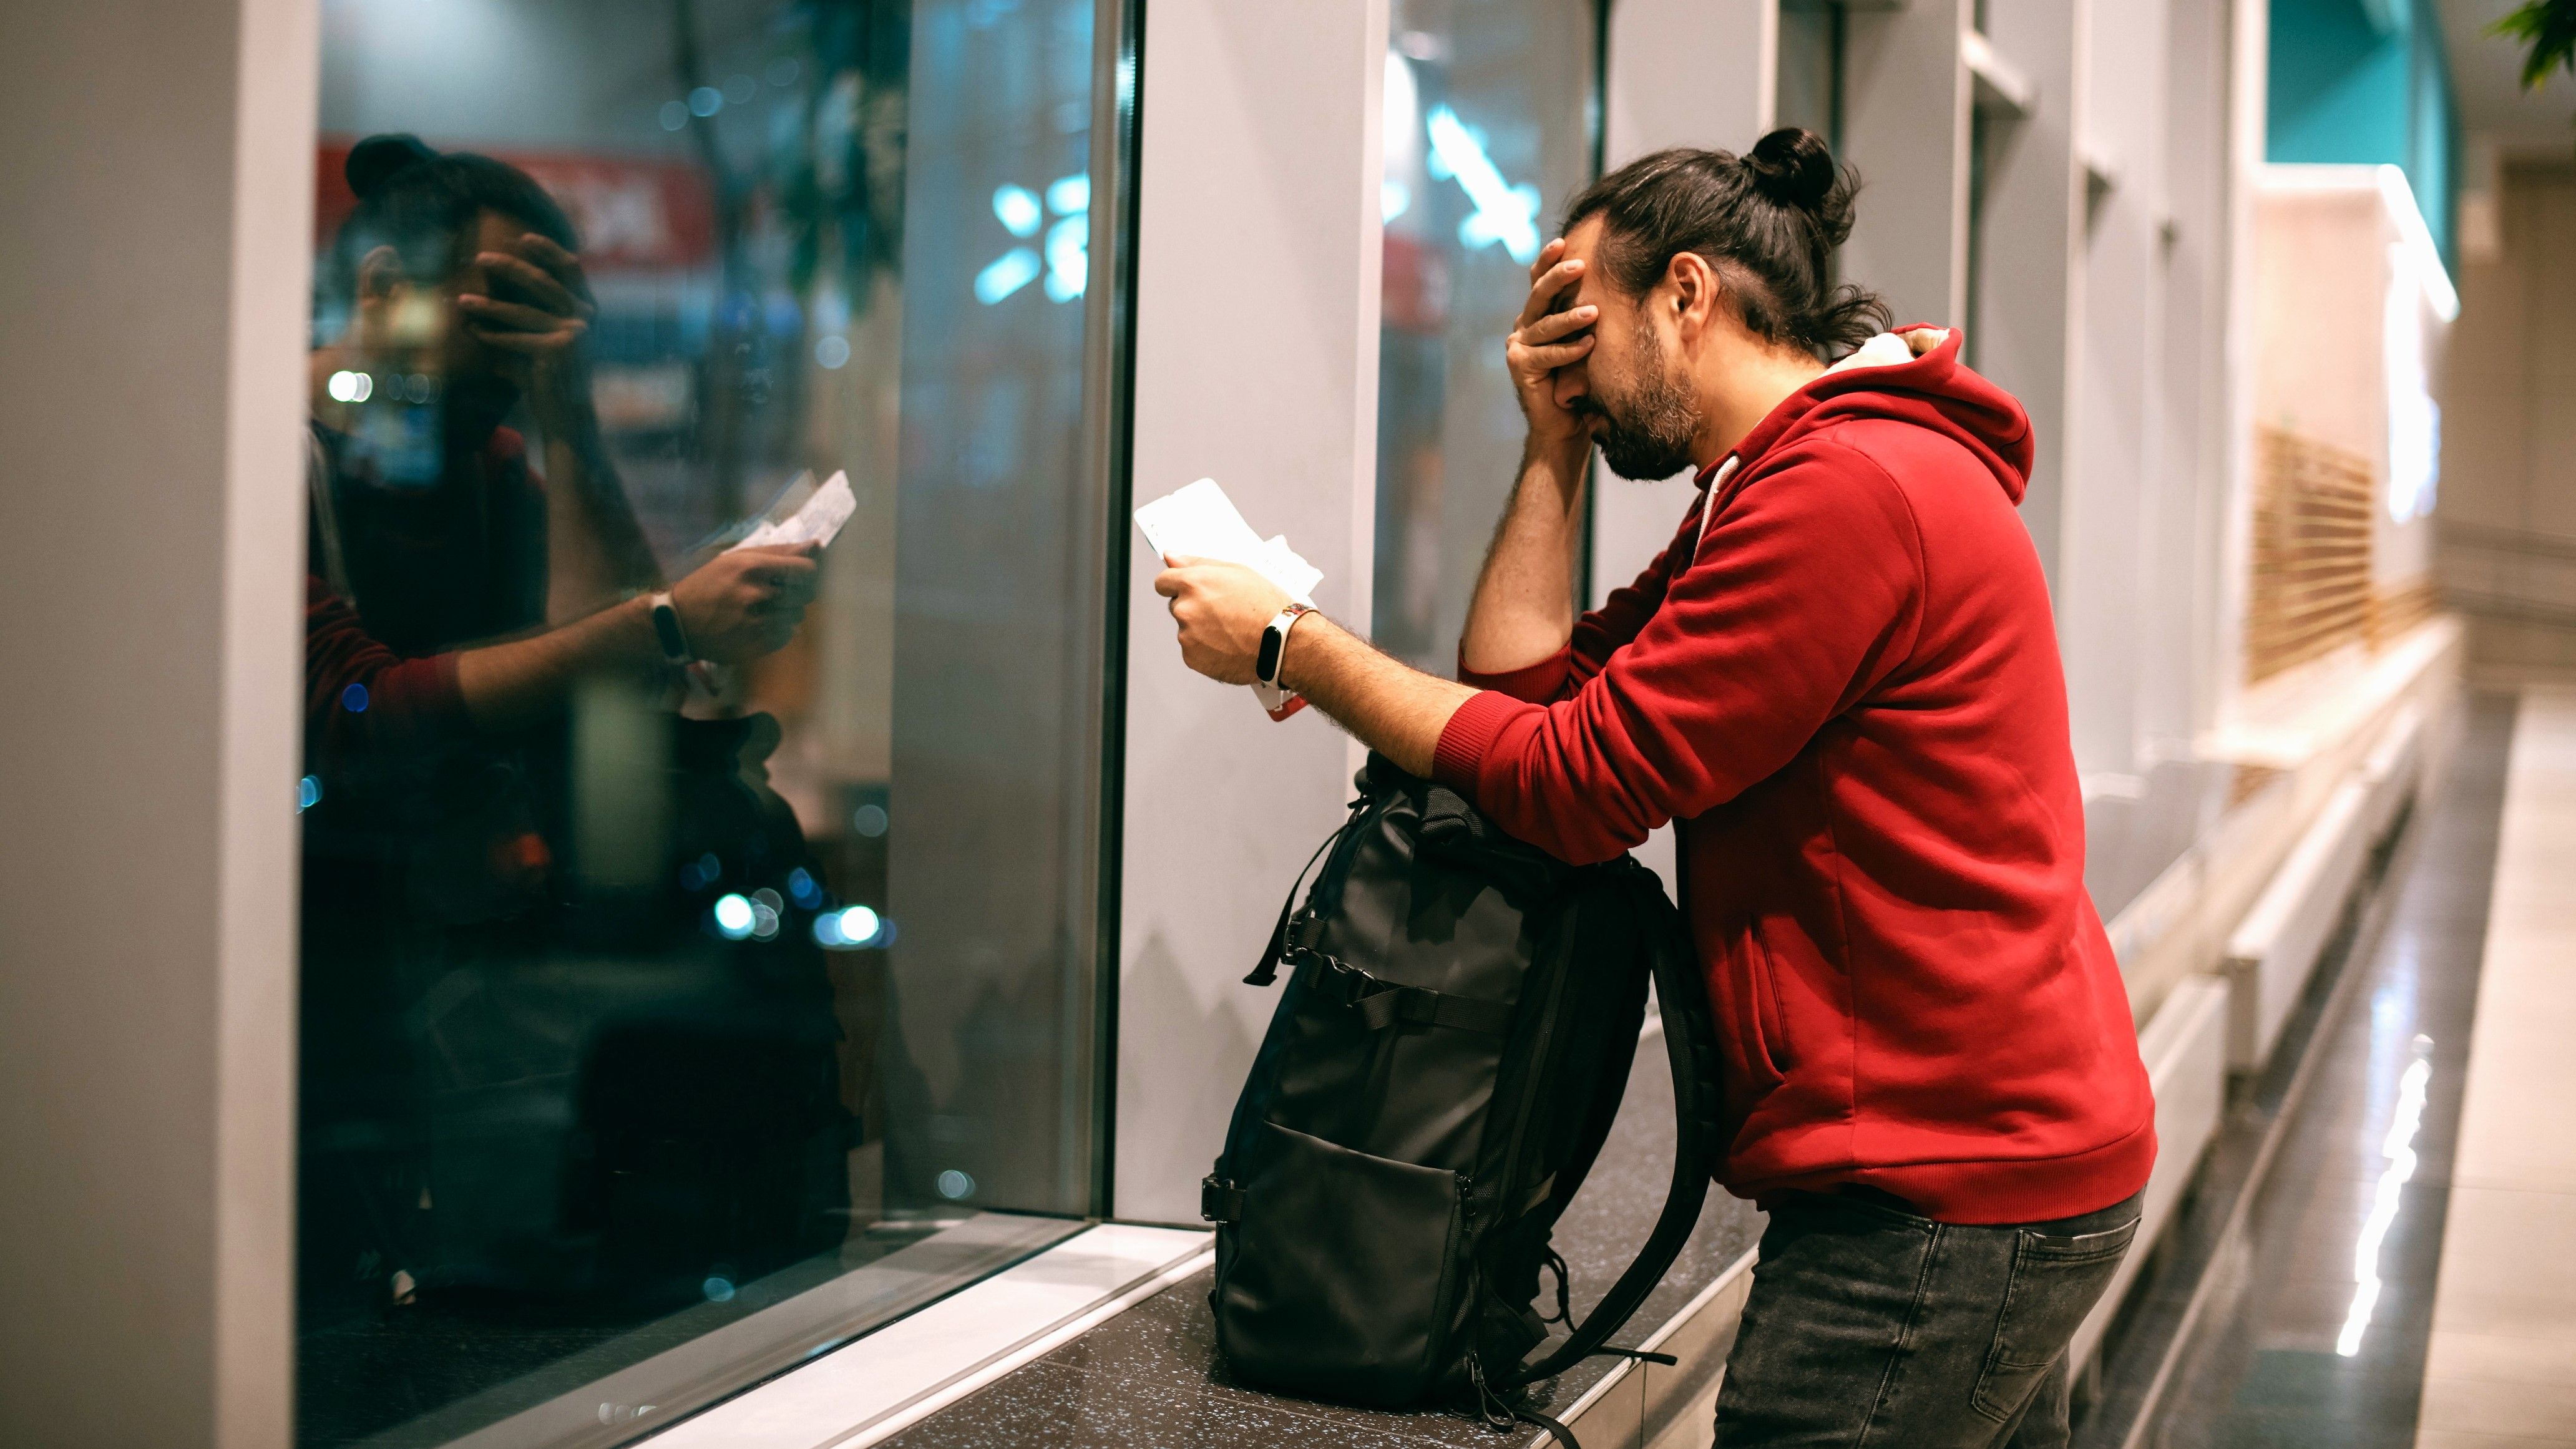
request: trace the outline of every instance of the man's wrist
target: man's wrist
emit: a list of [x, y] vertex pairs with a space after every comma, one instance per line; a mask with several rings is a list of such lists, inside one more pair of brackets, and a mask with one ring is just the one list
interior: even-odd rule
[[640, 592], [593, 615], [576, 627], [591, 630], [585, 651], [596, 666], [657, 668], [663, 661], [663, 648], [652, 615], [652, 595], [648, 592]]
[[1566, 431], [1532, 428], [1526, 433], [1523, 459], [1525, 467], [1532, 463], [1580, 464], [1590, 450], [1591, 442], [1588, 428], [1579, 426]]
[[1321, 611], [1308, 609], [1295, 619], [1282, 642], [1282, 651], [1276, 673], [1277, 687], [1287, 692], [1309, 696], [1313, 662], [1323, 646], [1319, 642], [1325, 632], [1338, 628]]
[[1552, 439], [1533, 432], [1525, 444], [1521, 473], [1525, 481], [1534, 474], [1544, 474], [1563, 506], [1570, 512], [1579, 500], [1589, 461], [1590, 441], [1588, 434], [1579, 430], [1568, 439]]

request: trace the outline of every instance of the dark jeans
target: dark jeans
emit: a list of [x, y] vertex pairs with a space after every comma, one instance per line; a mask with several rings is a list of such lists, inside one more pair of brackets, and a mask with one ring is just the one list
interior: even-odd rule
[[2138, 1198], [2083, 1216], [2029, 1225], [1963, 1226], [1930, 1221], [1879, 1195], [1794, 1195], [1773, 1204], [1737, 1340], [1730, 1354], [1716, 1408], [1716, 1449], [1831, 1446], [1835, 1449], [2062, 1449], [2069, 1441], [2067, 1345], [2110, 1281], [2138, 1226]]

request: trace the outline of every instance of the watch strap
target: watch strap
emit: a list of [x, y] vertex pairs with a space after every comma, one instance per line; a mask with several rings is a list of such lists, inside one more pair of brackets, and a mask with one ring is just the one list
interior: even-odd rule
[[1297, 621], [1312, 610], [1311, 606], [1291, 601], [1266, 624], [1255, 662], [1255, 675], [1258, 682], [1276, 689], [1283, 669], [1287, 640]]
[[668, 591], [654, 593], [649, 600], [649, 615], [658, 645], [667, 662], [684, 667], [694, 662], [695, 658], [672, 596]]

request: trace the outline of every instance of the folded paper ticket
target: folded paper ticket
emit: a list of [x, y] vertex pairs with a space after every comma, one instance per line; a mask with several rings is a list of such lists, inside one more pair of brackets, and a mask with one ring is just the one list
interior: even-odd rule
[[784, 519], [764, 521], [731, 548], [795, 546], [812, 542], [818, 547], [828, 546], [855, 511], [855, 498], [844, 471], [836, 471], [795, 513]]
[[[1324, 576], [1287, 544], [1284, 535], [1263, 540], [1246, 522], [1217, 482], [1205, 477], [1134, 510], [1135, 521], [1149, 543], [1163, 558], [1188, 557], [1237, 563], [1257, 571], [1298, 602], [1313, 606], [1312, 591]], [[1251, 688], [1273, 720], [1282, 720], [1303, 706], [1302, 698], [1255, 681]]]

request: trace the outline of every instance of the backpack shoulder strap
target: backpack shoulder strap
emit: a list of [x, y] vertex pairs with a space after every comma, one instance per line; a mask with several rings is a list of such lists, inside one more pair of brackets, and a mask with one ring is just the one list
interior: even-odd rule
[[1679, 917], [1651, 872], [1637, 865], [1631, 877], [1646, 935], [1671, 1072], [1677, 1116], [1673, 1176], [1664, 1208], [1640, 1252], [1599, 1303], [1554, 1352], [1511, 1376], [1523, 1385], [1560, 1373], [1580, 1360], [1603, 1351], [1606, 1340], [1626, 1323], [1660, 1282], [1697, 1225], [1718, 1159], [1718, 1052], [1703, 981], [1692, 967], [1692, 953]]
[[1292, 947], [1307, 947], [1313, 944], [1311, 936], [1304, 939], [1293, 938], [1292, 915], [1307, 876], [1363, 815], [1372, 798], [1364, 791], [1350, 803], [1343, 823], [1319, 844], [1292, 883], [1258, 964], [1243, 980], [1243, 984], [1266, 987], [1275, 982], [1278, 968]]

